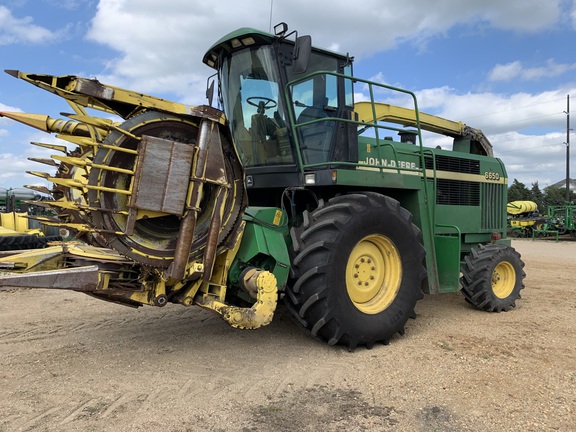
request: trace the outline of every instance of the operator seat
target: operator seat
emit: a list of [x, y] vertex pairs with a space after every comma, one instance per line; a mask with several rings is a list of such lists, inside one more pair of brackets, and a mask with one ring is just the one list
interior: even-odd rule
[[[300, 132], [300, 138], [302, 142], [301, 146], [303, 153], [304, 163], [318, 163], [326, 161], [330, 152], [331, 138], [333, 134], [334, 127], [336, 122], [332, 121], [322, 121], [297, 128]], [[299, 124], [331, 117], [324, 107], [311, 106], [304, 109], [299, 115], [296, 123]]]
[[289, 143], [285, 133], [282, 137], [279, 132], [283, 127], [285, 131], [285, 123], [278, 112], [279, 111], [275, 111], [272, 119], [265, 114], [264, 102], [258, 102], [257, 113], [251, 116], [251, 130], [253, 147], [253, 151], [255, 155], [256, 163], [275, 163], [279, 157], [288, 155], [289, 149]]

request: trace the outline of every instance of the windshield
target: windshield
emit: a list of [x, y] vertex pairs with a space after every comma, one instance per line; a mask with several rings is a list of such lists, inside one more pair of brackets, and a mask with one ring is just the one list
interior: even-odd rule
[[279, 97], [280, 89], [279, 85], [280, 81], [278, 70], [271, 46], [261, 46], [244, 49], [223, 60], [221, 75], [220, 79], [223, 90], [222, 98], [225, 113], [229, 121], [235, 145], [244, 166], [248, 167], [253, 166], [285, 164], [294, 163], [287, 132], [285, 110]]

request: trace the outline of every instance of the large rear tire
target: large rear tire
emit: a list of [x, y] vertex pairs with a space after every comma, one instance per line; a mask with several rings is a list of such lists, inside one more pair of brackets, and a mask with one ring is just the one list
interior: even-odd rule
[[462, 273], [461, 282], [462, 287], [461, 291], [467, 301], [481, 310], [497, 312], [506, 311], [515, 306], [516, 300], [520, 298], [520, 290], [524, 288], [523, 280], [525, 276], [523, 269], [524, 263], [521, 259], [520, 255], [514, 248], [497, 244], [487, 244], [473, 248], [466, 257], [461, 269]]
[[295, 244], [295, 256], [293, 260], [295, 283], [287, 288], [285, 300], [289, 308], [302, 326], [314, 337], [331, 345], [338, 344], [346, 345], [350, 351], [360, 344], [370, 348], [377, 342], [387, 343], [395, 333], [403, 334], [406, 321], [411, 317], [415, 317], [414, 308], [417, 301], [423, 297], [422, 286], [426, 277], [424, 262], [425, 253], [421, 240], [421, 232], [412, 222], [412, 215], [391, 198], [375, 193], [366, 192], [335, 197], [311, 213], [306, 212], [303, 226], [292, 233]]

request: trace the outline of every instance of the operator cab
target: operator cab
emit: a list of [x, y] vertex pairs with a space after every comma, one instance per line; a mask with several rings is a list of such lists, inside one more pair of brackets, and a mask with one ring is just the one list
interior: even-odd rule
[[219, 99], [228, 120], [236, 149], [249, 176], [259, 175], [259, 184], [249, 182], [249, 186], [272, 187], [276, 185], [303, 185], [303, 173], [325, 169], [337, 162], [358, 162], [356, 125], [345, 121], [353, 118], [354, 109], [352, 80], [344, 76], [352, 77], [352, 63], [349, 57], [310, 47], [310, 36], [297, 37], [295, 41], [288, 40], [285, 34], [288, 28], [284, 25], [276, 36], [248, 28], [238, 30], [226, 36], [214, 45], [204, 57], [204, 63], [218, 71], [219, 81]]

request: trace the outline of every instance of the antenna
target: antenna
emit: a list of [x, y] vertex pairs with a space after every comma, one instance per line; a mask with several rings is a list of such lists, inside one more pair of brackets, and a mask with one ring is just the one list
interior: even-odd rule
[[274, 0], [270, 0], [270, 8], [269, 25], [269, 33], [271, 33], [272, 29], [272, 20], [273, 8], [273, 4]]

